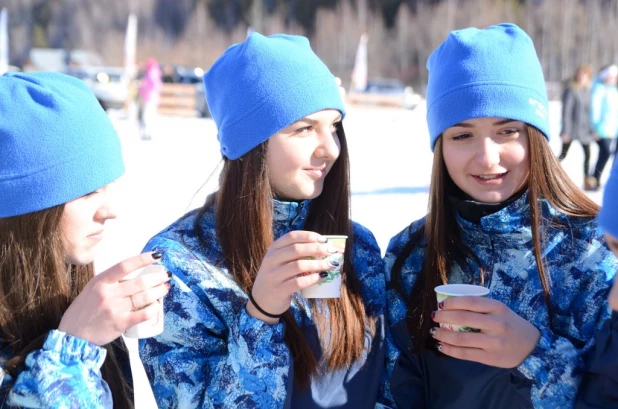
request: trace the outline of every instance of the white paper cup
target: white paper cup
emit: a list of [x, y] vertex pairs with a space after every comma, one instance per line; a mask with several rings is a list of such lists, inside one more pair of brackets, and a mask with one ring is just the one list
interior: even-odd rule
[[[434, 291], [436, 292], [437, 302], [439, 303], [448, 298], [462, 296], [473, 296], [486, 297], [490, 291], [488, 288], [476, 285], [462, 284], [447, 284], [435, 287]], [[452, 331], [461, 332], [478, 332], [481, 331], [477, 329], [459, 325], [444, 323], [440, 323], [440, 328]]]
[[[139, 339], [152, 337], [161, 334], [164, 329], [164, 321], [163, 300], [157, 301], [159, 308], [159, 310], [156, 316], [148, 320], [130, 327], [125, 333], [124, 335], [129, 338], [137, 338]], [[133, 279], [145, 274], [150, 274], [162, 272], [168, 272], [163, 266], [154, 264], [144, 267], [133, 272], [124, 277], [122, 281], [125, 281]]]
[[306, 288], [301, 291], [301, 295], [305, 298], [340, 298], [341, 282], [341, 272], [343, 268], [344, 258], [344, 254], [347, 236], [335, 235], [324, 235], [322, 236], [328, 239], [328, 244], [338, 250], [338, 253], [332, 254], [324, 257], [324, 259], [332, 260], [338, 262], [338, 266], [329, 271], [325, 271], [330, 275], [312, 286]]

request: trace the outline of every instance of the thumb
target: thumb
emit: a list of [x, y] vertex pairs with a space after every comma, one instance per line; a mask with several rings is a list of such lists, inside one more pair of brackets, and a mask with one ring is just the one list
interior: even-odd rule
[[109, 283], [119, 282], [126, 276], [136, 270], [152, 264], [156, 261], [161, 258], [162, 254], [161, 252], [145, 252], [127, 259], [113, 266], [107, 270], [97, 275], [102, 280]]

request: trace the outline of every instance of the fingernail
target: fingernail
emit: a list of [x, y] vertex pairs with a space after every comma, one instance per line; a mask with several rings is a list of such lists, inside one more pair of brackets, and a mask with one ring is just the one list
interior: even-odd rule
[[322, 272], [319, 273], [319, 274], [321, 278], [326, 278], [328, 276], [328, 272], [324, 271]]
[[434, 320], [435, 320], [436, 311], [432, 311], [431, 314], [431, 319]]
[[443, 350], [442, 349], [442, 345], [441, 343], [437, 343], [436, 345], [436, 349], [439, 351]]
[[336, 248], [332, 247], [328, 247], [327, 250], [328, 253], [333, 254], [338, 253], [338, 250]]
[[329, 262], [332, 266], [337, 267], [341, 264], [340, 263], [334, 260], [330, 260]]
[[167, 271], [167, 274], [170, 279], [172, 277], [172, 273], [169, 271]]
[[163, 252], [159, 251], [157, 251], [151, 254], [151, 255], [153, 259], [157, 260], [162, 258], [163, 254]]
[[322, 236], [319, 236], [318, 238], [318, 242], [321, 243], [327, 243], [328, 239]]
[[438, 309], [441, 310], [444, 308], [444, 301], [441, 301], [438, 305]]
[[429, 330], [431, 336], [434, 337], [435, 337], [436, 332], [436, 328], [431, 328], [430, 331]]

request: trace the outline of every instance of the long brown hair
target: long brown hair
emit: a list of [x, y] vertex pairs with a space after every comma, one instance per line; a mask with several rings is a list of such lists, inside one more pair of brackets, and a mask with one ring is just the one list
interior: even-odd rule
[[[0, 341], [5, 351], [9, 349], [11, 357], [4, 365], [4, 370], [14, 378], [21, 372], [27, 355], [34, 350], [42, 348], [46, 336], [49, 331], [57, 329], [64, 313], [94, 275], [93, 264], [78, 266], [65, 264], [63, 255], [60, 226], [64, 208], [64, 204], [48, 209], [14, 217], [0, 218]], [[107, 382], [112, 392], [114, 408], [132, 408], [132, 392], [123, 375], [112, 344], [106, 345], [107, 355], [102, 370], [103, 379]], [[116, 347], [124, 348], [124, 344], [118, 340]]]
[[[438, 138], [435, 147], [429, 197], [428, 212], [423, 227], [410, 235], [408, 242], [395, 261], [392, 268], [393, 285], [407, 300], [407, 326], [415, 343], [413, 348], [419, 352], [435, 343], [429, 333], [433, 323], [429, 318], [432, 311], [437, 310], [437, 302], [434, 293], [434, 288], [439, 285], [448, 283], [450, 270], [455, 260], [476, 259], [475, 255], [461, 241], [459, 228], [455, 216], [455, 211], [447, 197], [450, 188], [454, 183], [448, 174], [443, 158], [442, 149], [442, 138]], [[551, 295], [548, 277], [542, 255], [544, 225], [560, 223], [556, 220], [544, 220], [540, 208], [540, 199], [545, 199], [556, 209], [566, 215], [574, 217], [595, 217], [599, 207], [574, 185], [555, 157], [546, 138], [537, 128], [527, 125], [527, 130], [529, 137], [529, 150], [530, 170], [527, 183], [534, 254], [549, 316], [548, 326], [552, 325]], [[402, 266], [415, 247], [425, 244], [426, 248], [423, 270], [419, 275], [409, 296], [402, 293]], [[480, 277], [483, 284], [485, 274], [481, 270]]]
[[[216, 195], [216, 228], [219, 242], [224, 254], [226, 266], [242, 289], [247, 293], [251, 291], [257, 273], [268, 248], [273, 241], [273, 192], [269, 181], [266, 158], [267, 141], [238, 160], [225, 160], [220, 180], [220, 187]], [[318, 327], [322, 334], [328, 333], [330, 337], [322, 344], [325, 370], [330, 371], [348, 366], [360, 358], [365, 348], [365, 327], [374, 330], [374, 322], [367, 319], [361, 293], [361, 288], [351, 260], [352, 245], [347, 245], [345, 252], [346, 261], [343, 266], [343, 280], [340, 299], [309, 300]], [[345, 135], [342, 125], [338, 123], [337, 130], [340, 142], [340, 154], [326, 178], [322, 194], [311, 202], [304, 229], [324, 234], [339, 234], [348, 235], [348, 244], [354, 243], [350, 213], [349, 157]], [[295, 369], [294, 374], [296, 382], [302, 386], [307, 386], [311, 377], [318, 374], [318, 361], [291, 311], [287, 311], [281, 318], [286, 325], [285, 340], [291, 352]], [[202, 217], [214, 203], [211, 199], [200, 210], [195, 222], [195, 228], [203, 245], [208, 245], [199, 226]], [[318, 313], [318, 307], [329, 309], [329, 315]]]

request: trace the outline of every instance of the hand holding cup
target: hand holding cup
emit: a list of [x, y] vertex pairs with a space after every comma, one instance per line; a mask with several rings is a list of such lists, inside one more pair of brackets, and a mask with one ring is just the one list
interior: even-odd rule
[[433, 313], [433, 321], [440, 323], [448, 323], [478, 329], [478, 332], [464, 332], [452, 331], [441, 328], [432, 328], [431, 332], [433, 337], [438, 341], [438, 349], [444, 354], [455, 358], [477, 362], [496, 367], [507, 368], [513, 368], [521, 364], [535, 348], [540, 338], [540, 332], [534, 325], [519, 316], [499, 301], [483, 297], [462, 296], [445, 299], [439, 306], [439, 310]]
[[[324, 257], [339, 251], [327, 243], [327, 239], [315, 232], [299, 231], [291, 231], [274, 242], [268, 249], [255, 279], [252, 290], [252, 297], [261, 309], [271, 315], [280, 315], [289, 309], [293, 294], [326, 279], [328, 274], [321, 278], [320, 273], [327, 272], [337, 267], [332, 262]], [[277, 323], [280, 319], [263, 315], [250, 300], [247, 304], [247, 312], [252, 316], [271, 324]]]
[[154, 317], [159, 313], [160, 305], [157, 301], [166, 295], [169, 290], [168, 282], [170, 278], [165, 271], [126, 281], [122, 281], [126, 276], [136, 270], [153, 264], [157, 258], [161, 258], [161, 253], [144, 253], [123, 261], [94, 277], [84, 288], [65, 312], [59, 325], [58, 329], [68, 334], [85, 340], [98, 345], [104, 345], [116, 339], [131, 327]]

